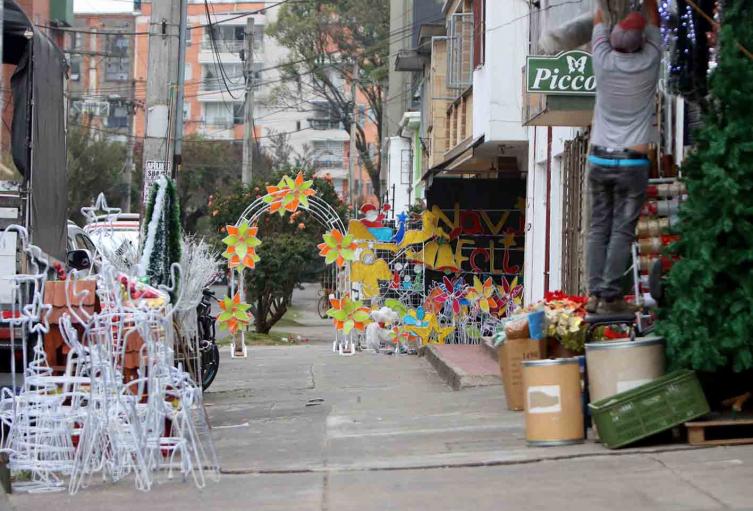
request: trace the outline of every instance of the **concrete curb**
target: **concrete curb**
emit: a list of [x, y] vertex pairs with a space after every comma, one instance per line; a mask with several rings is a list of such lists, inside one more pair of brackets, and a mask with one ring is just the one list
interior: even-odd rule
[[456, 366], [442, 357], [435, 345], [424, 345], [419, 350], [419, 356], [425, 357], [430, 364], [435, 368], [440, 377], [448, 383], [453, 390], [460, 390], [464, 388], [476, 387], [494, 385], [501, 385], [501, 378], [497, 375], [479, 375], [469, 374], [461, 368]]

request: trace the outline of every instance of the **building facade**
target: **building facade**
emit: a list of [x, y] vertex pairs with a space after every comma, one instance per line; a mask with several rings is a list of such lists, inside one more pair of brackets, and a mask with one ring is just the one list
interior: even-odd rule
[[[331, 114], [326, 103], [304, 95], [296, 105], [280, 104], [274, 96], [275, 89], [282, 81], [281, 63], [286, 60], [287, 50], [264, 32], [276, 18], [280, 8], [277, 2], [242, 2], [213, 0], [210, 4], [211, 29], [204, 2], [190, 1], [188, 7], [188, 36], [185, 71], [184, 136], [196, 135], [211, 139], [241, 143], [244, 135], [245, 80], [243, 54], [245, 47], [247, 19], [254, 18], [253, 78], [254, 82], [254, 131], [257, 142], [263, 150], [273, 151], [275, 144], [284, 143], [290, 150], [290, 161], [305, 160], [319, 169], [319, 174], [330, 178], [343, 198], [348, 190], [349, 133], [343, 129], [342, 123]], [[135, 82], [144, 86], [136, 88], [136, 102], [144, 101], [147, 69], [148, 37], [137, 37], [135, 48]], [[143, 2], [135, 20], [136, 33], [148, 31], [151, 3]], [[362, 195], [368, 193], [368, 177], [359, 163], [354, 183]], [[137, 137], [144, 136], [144, 111], [138, 109], [135, 124]]]
[[69, 63], [68, 98], [69, 123], [73, 126], [88, 127], [96, 136], [106, 136], [110, 139], [125, 142], [134, 136], [132, 118], [138, 106], [136, 102], [137, 91], [144, 91], [146, 84], [134, 80], [135, 20], [133, 14], [76, 13], [74, 24], [75, 31], [67, 33], [65, 49]]

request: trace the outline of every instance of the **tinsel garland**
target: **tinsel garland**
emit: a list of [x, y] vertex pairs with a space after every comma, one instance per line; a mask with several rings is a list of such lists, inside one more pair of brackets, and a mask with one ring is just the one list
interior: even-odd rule
[[[180, 222], [180, 207], [175, 182], [169, 178], [164, 178], [155, 183], [150, 190], [146, 210], [146, 215], [143, 223], [145, 232], [142, 260], [146, 273], [152, 285], [171, 285], [170, 269], [172, 264], [180, 261], [182, 248], [182, 230]], [[156, 208], [156, 202], [163, 181], [166, 187], [162, 207]], [[157, 221], [154, 233], [150, 236], [150, 225], [156, 210], [157, 209], [160, 217]]]
[[679, 226], [680, 241], [673, 247], [674, 254], [680, 257], [670, 271], [667, 288], [668, 307], [661, 311], [660, 332], [667, 340], [667, 354], [672, 366], [712, 372], [729, 370], [740, 372], [753, 368], [753, 132], [751, 125], [753, 114], [753, 63], [737, 46], [753, 48], [753, 3], [749, 0], [728, 0], [725, 4], [719, 39], [718, 63], [710, 79], [709, 101], [704, 102], [703, 125], [696, 133], [697, 144], [684, 163], [683, 172], [689, 196], [681, 209]]

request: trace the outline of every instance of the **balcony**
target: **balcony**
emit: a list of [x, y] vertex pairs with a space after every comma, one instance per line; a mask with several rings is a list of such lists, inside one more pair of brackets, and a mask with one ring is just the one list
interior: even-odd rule
[[312, 130], [337, 130], [342, 129], [342, 124], [338, 121], [331, 119], [313, 118], [309, 118], [308, 122]]
[[418, 50], [412, 49], [414, 50], [401, 50], [399, 51], [395, 61], [395, 71], [416, 72], [422, 71], [427, 58], [423, 55], [419, 54]]
[[239, 52], [245, 48], [245, 41], [241, 40], [226, 40], [218, 39], [213, 42], [210, 40], [203, 40], [200, 48], [205, 51], [214, 51], [215, 46], [219, 53], [241, 53]]

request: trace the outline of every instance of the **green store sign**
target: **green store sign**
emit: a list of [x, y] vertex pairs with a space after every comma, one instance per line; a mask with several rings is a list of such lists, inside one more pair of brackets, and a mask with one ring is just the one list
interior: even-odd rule
[[595, 94], [596, 82], [593, 70], [591, 54], [580, 50], [565, 51], [554, 57], [540, 56], [528, 56], [526, 69], [527, 81], [527, 92], [532, 93], [591, 96]]

